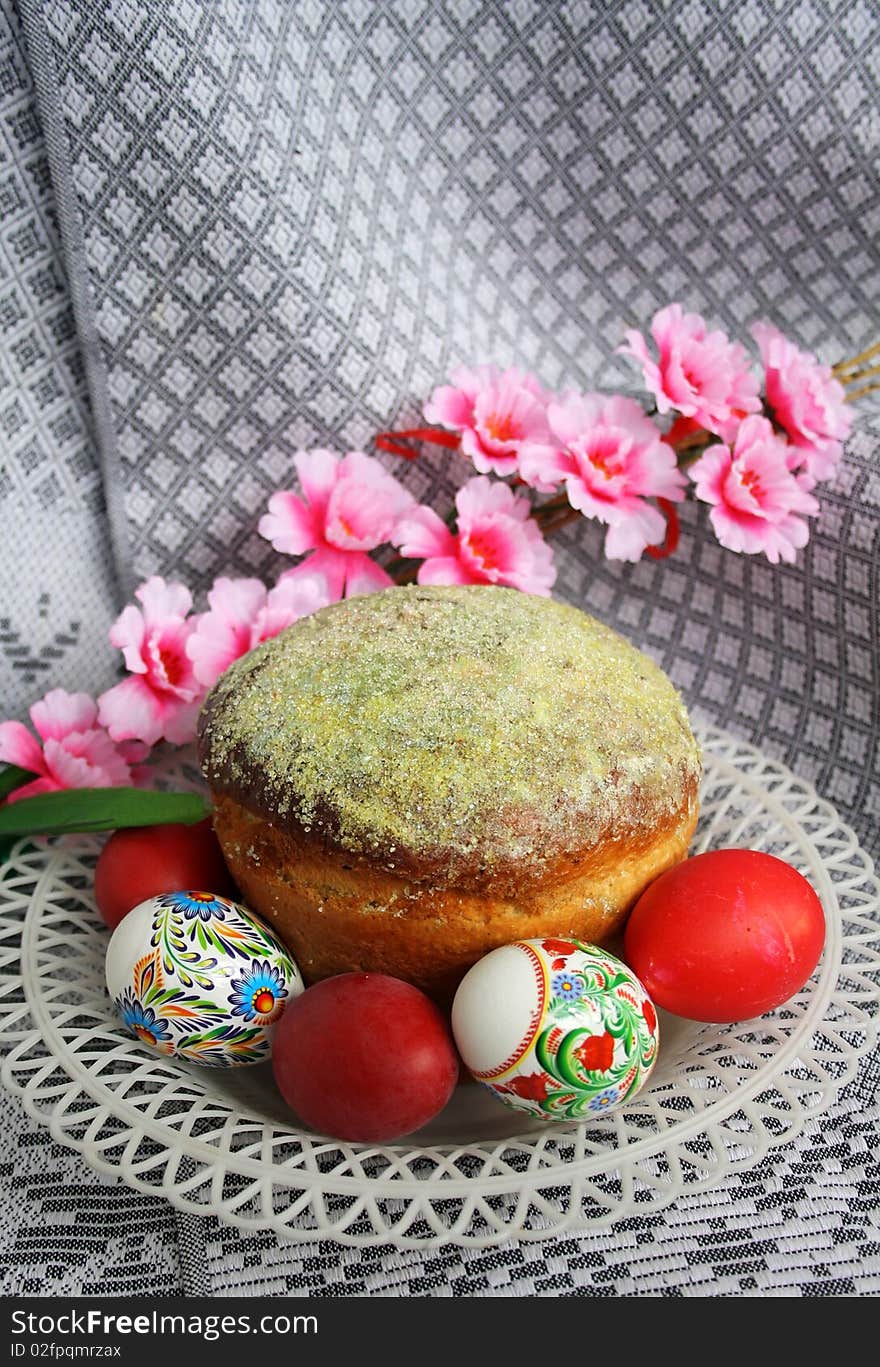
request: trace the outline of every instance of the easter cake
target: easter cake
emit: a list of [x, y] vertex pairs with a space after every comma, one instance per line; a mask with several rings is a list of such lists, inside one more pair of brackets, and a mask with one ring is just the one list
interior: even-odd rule
[[489, 950], [516, 940], [560, 936], [601, 944], [618, 930], [637, 897], [654, 878], [684, 858], [697, 820], [700, 756], [681, 700], [662, 670], [613, 631], [572, 606], [502, 588], [409, 586], [342, 601], [303, 619], [239, 660], [220, 678], [205, 702], [199, 725], [199, 756], [214, 802], [214, 825], [228, 865], [246, 901], [278, 931], [310, 982], [357, 968], [401, 977], [447, 1000], [468, 968]]

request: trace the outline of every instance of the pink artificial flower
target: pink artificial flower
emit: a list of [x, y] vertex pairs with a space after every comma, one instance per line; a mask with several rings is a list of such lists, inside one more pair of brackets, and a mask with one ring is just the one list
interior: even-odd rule
[[0, 761], [20, 766], [38, 777], [10, 793], [6, 800], [11, 803], [36, 795], [65, 789], [127, 786], [140, 781], [144, 772], [135, 762], [145, 757], [146, 747], [136, 744], [116, 745], [106, 731], [97, 726], [97, 705], [87, 694], [54, 689], [30, 708], [30, 717], [40, 739], [36, 739], [21, 722], [9, 721], [0, 724]]
[[806, 544], [809, 536], [808, 524], [795, 514], [815, 515], [819, 509], [817, 501], [804, 486], [803, 480], [788, 469], [786, 445], [776, 435], [770, 422], [764, 417], [754, 416], [746, 419], [740, 426], [733, 451], [725, 445], [714, 445], [706, 449], [690, 470], [698, 498], [711, 504], [710, 520], [721, 544], [731, 550], [747, 553], [764, 552], [772, 564], [795, 561], [795, 552]]
[[502, 372], [490, 364], [470, 369], [461, 368], [452, 375], [453, 385], [436, 388], [424, 409], [426, 419], [461, 433], [461, 447], [479, 472], [506, 476], [517, 472], [519, 451], [526, 441], [543, 442], [548, 436], [546, 413], [547, 397], [536, 377], [512, 367]]
[[645, 383], [655, 396], [658, 410], [662, 414], [675, 410], [728, 441], [734, 438], [738, 424], [747, 414], [759, 412], [761, 407], [757, 377], [751, 372], [747, 354], [741, 345], [730, 341], [722, 331], [708, 331], [706, 322], [698, 314], [684, 313], [680, 304], [674, 303], [656, 313], [650, 328], [659, 352], [658, 362], [651, 357], [643, 335], [635, 330], [626, 332], [627, 345], [618, 348], [619, 352], [634, 356], [642, 365]]
[[537, 523], [530, 516], [529, 500], [516, 496], [506, 484], [493, 482], [483, 476], [470, 479], [457, 493], [458, 531], [454, 535], [431, 508], [419, 506], [401, 520], [394, 538], [404, 556], [425, 560], [418, 572], [419, 584], [494, 584], [512, 587], [536, 595], [548, 596], [556, 577], [552, 549], [545, 543]]
[[377, 460], [359, 452], [351, 452], [341, 458], [326, 449], [298, 453], [294, 460], [304, 498], [291, 491], [277, 492], [269, 501], [268, 512], [259, 522], [259, 532], [280, 552], [299, 556], [311, 552], [301, 564], [284, 574], [285, 579], [303, 574], [325, 576], [331, 601], [371, 592], [391, 585], [390, 576], [365, 553], [389, 541], [400, 517], [413, 505], [414, 499]]
[[99, 699], [99, 719], [115, 741], [138, 739], [151, 746], [163, 738], [178, 745], [193, 739], [199, 705], [203, 692], [185, 648], [196, 622], [187, 618], [192, 604], [190, 592], [182, 584], [167, 583], [156, 575], [137, 588], [135, 595], [143, 607], [128, 605], [110, 629], [110, 642], [122, 650], [131, 676], [104, 693]]
[[752, 328], [752, 334], [758, 344], [765, 371], [765, 390], [768, 408], [774, 423], [786, 433], [790, 445], [789, 468], [796, 469], [803, 465], [811, 484], [830, 477], [842, 453], [842, 445], [851, 431], [852, 417], [843, 386], [835, 377], [830, 367], [821, 364], [813, 354], [800, 350], [771, 325], [760, 322]]
[[218, 578], [208, 594], [209, 610], [198, 618], [186, 645], [196, 679], [208, 689], [233, 662], [262, 642], [272, 638], [296, 620], [326, 605], [331, 601], [326, 582], [321, 576], [304, 576], [282, 580], [270, 591], [258, 579], [240, 579]]
[[647, 547], [663, 542], [666, 524], [662, 513], [645, 499], [660, 498], [675, 502], [683, 500], [687, 481], [677, 467], [674, 450], [661, 439], [660, 431], [634, 400], [621, 396], [583, 395], [571, 394], [548, 406], [552, 445], [526, 445], [521, 456], [521, 473], [526, 482], [546, 490], [562, 479], [571, 505], [586, 516], [597, 518], [608, 526], [604, 553], [610, 558], [636, 562]]

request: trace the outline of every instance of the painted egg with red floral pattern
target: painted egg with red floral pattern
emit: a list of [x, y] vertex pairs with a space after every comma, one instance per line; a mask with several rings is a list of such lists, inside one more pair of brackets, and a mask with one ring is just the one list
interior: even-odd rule
[[492, 951], [469, 970], [459, 986], [452, 1009], [453, 1034], [463, 1061], [472, 1075], [508, 1106], [545, 1121], [587, 1121], [633, 1097], [648, 1078], [656, 1060], [659, 1040], [657, 1014], [642, 984], [622, 961], [602, 948], [568, 939], [522, 940]]
[[120, 921], [109, 942], [105, 965], [108, 990], [125, 1027], [151, 1050], [205, 1066], [228, 1067], [262, 1062], [269, 1058], [274, 1028], [289, 1000], [305, 990], [303, 980], [294, 961], [279, 938], [243, 904], [213, 893], [189, 890], [160, 894], [139, 904]]

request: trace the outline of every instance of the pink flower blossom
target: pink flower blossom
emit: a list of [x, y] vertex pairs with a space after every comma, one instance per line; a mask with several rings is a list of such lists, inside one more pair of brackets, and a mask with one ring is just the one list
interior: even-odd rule
[[326, 605], [331, 601], [326, 582], [321, 576], [303, 576], [284, 579], [269, 591], [258, 579], [240, 579], [218, 578], [208, 594], [209, 610], [198, 618], [185, 646], [196, 678], [207, 689], [237, 659], [262, 642], [275, 636], [296, 620]]
[[731, 550], [747, 553], [763, 552], [774, 565], [780, 560], [794, 562], [796, 550], [806, 545], [809, 535], [808, 524], [796, 514], [815, 515], [819, 509], [817, 501], [807, 490], [802, 479], [788, 469], [786, 445], [775, 434], [771, 423], [764, 417], [754, 416], [746, 419], [740, 426], [733, 451], [726, 445], [713, 445], [706, 450], [690, 469], [698, 498], [711, 504], [710, 520], [721, 544]]
[[765, 371], [765, 392], [770, 413], [776, 425], [785, 431], [790, 445], [788, 456], [789, 468], [796, 469], [802, 465], [811, 483], [831, 477], [842, 452], [842, 444], [849, 435], [852, 424], [852, 413], [846, 402], [845, 390], [830, 368], [821, 364], [813, 354], [800, 350], [769, 324], [759, 323], [752, 328], [752, 334], [758, 344]]
[[298, 453], [295, 463], [304, 498], [291, 491], [278, 492], [269, 500], [269, 511], [259, 522], [259, 532], [280, 552], [299, 556], [311, 552], [301, 564], [284, 574], [285, 579], [303, 574], [324, 575], [331, 600], [368, 593], [392, 584], [388, 574], [365, 553], [390, 540], [399, 519], [414, 503], [414, 499], [377, 460], [359, 452], [351, 452], [341, 458], [326, 449]]
[[662, 440], [659, 430], [634, 400], [621, 396], [569, 395], [549, 405], [548, 414], [553, 445], [526, 445], [521, 456], [521, 473], [526, 482], [547, 489], [562, 480], [571, 505], [586, 516], [594, 517], [608, 526], [604, 552], [609, 558], [636, 561], [647, 547], [663, 541], [666, 526], [663, 514], [646, 499], [662, 498], [675, 502], [683, 500], [687, 481], [677, 467], [674, 450]]
[[662, 415], [674, 410], [697, 421], [701, 426], [727, 440], [733, 440], [739, 421], [749, 413], [759, 412], [761, 407], [757, 378], [750, 369], [747, 354], [741, 344], [731, 342], [722, 331], [708, 331], [706, 322], [698, 314], [684, 313], [680, 304], [674, 303], [656, 313], [650, 328], [659, 353], [658, 362], [653, 359], [642, 334], [636, 331], [626, 332], [627, 344], [617, 349], [636, 358], [642, 365], [645, 383], [655, 396], [658, 410]]
[[452, 375], [453, 385], [436, 388], [424, 409], [426, 419], [461, 433], [461, 449], [472, 461], [477, 470], [484, 474], [493, 473], [504, 476], [516, 473], [520, 449], [526, 441], [541, 442], [548, 436], [546, 414], [547, 396], [536, 378], [515, 368], [510, 368], [502, 372], [490, 364], [470, 369], [461, 368]]
[[141, 781], [144, 772], [135, 762], [145, 757], [147, 747], [137, 744], [117, 745], [97, 723], [97, 704], [85, 693], [71, 694], [56, 688], [30, 708], [30, 717], [40, 740], [36, 739], [21, 722], [9, 721], [0, 724], [0, 761], [20, 766], [39, 777], [11, 792], [6, 800], [11, 803], [43, 793], [72, 788], [92, 788], [129, 785]]
[[556, 577], [552, 549], [545, 543], [537, 524], [530, 516], [530, 504], [526, 498], [517, 497], [506, 484], [493, 482], [483, 476], [470, 479], [457, 493], [458, 529], [454, 535], [430, 507], [416, 507], [401, 522], [394, 537], [403, 555], [424, 560], [417, 575], [419, 584], [493, 584], [507, 586], [537, 595], [548, 596]]
[[110, 642], [122, 650], [130, 677], [103, 694], [99, 699], [99, 719], [115, 741], [138, 739], [151, 746], [163, 738], [180, 745], [193, 738], [202, 690], [185, 647], [196, 623], [188, 617], [192, 602], [190, 591], [180, 584], [168, 583], [156, 575], [137, 588], [135, 595], [143, 607], [127, 606], [110, 629]]

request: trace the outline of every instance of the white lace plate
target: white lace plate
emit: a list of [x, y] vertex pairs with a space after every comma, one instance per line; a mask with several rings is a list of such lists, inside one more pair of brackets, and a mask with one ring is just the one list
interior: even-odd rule
[[[810, 879], [823, 901], [828, 924], [827, 945], [815, 976], [790, 1004], [759, 1020], [719, 1028], [661, 1017], [661, 1056], [647, 1087], [621, 1109], [582, 1126], [542, 1125], [517, 1117], [474, 1085], [461, 1086], [443, 1114], [417, 1135], [384, 1147], [333, 1142], [299, 1128], [274, 1088], [269, 1065], [223, 1071], [202, 1069], [154, 1055], [122, 1032], [105, 991], [103, 970], [107, 933], [94, 907], [90, 884], [100, 839], [87, 836], [19, 843], [0, 873], [0, 1041], [3, 1083], [60, 1143], [80, 1151], [89, 1165], [192, 1213], [214, 1215], [245, 1230], [273, 1230], [279, 1237], [429, 1247], [449, 1242], [483, 1248], [513, 1237], [537, 1239], [659, 1209], [684, 1192], [715, 1187], [730, 1170], [753, 1166], [770, 1147], [793, 1139], [808, 1118], [826, 1108], [876, 1040], [880, 977], [880, 890], [869, 859], [829, 805], [784, 767], [717, 729], [701, 728], [705, 762], [701, 820], [693, 852], [732, 845], [765, 850], [786, 859]], [[196, 782], [191, 768], [180, 762], [168, 774], [178, 785]]]

